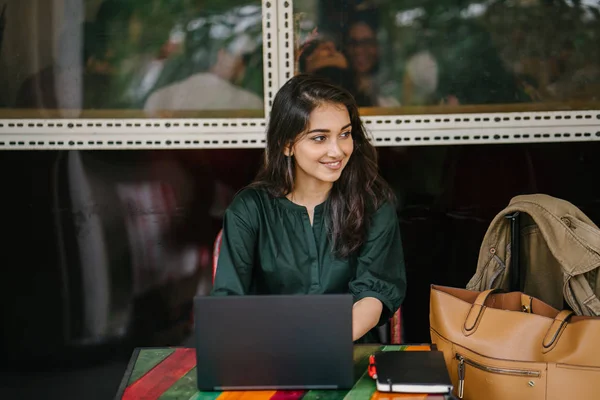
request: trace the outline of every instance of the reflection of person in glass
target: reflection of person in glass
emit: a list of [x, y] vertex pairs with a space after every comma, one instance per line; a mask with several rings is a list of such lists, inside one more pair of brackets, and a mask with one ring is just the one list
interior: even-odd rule
[[214, 62], [208, 71], [194, 74], [183, 80], [162, 88], [153, 93], [146, 102], [144, 109], [151, 114], [160, 113], [160, 110], [220, 110], [263, 109], [263, 99], [257, 95], [238, 86], [246, 71], [246, 57], [257, 49], [257, 44], [247, 35], [243, 34], [236, 37], [217, 51]]
[[[110, 108], [115, 97], [112, 86], [114, 75], [118, 70], [117, 59], [113, 46], [115, 37], [126, 32], [134, 11], [129, 3], [121, 3], [116, 0], [106, 0], [101, 3], [93, 21], [64, 26], [59, 36], [57, 57], [52, 64], [28, 77], [22, 84], [18, 90], [14, 106], [18, 108], [30, 108], [59, 109], [65, 106], [73, 109], [88, 108]], [[83, 91], [83, 100], [75, 93]], [[82, 40], [82, 49], [76, 45]]]
[[368, 140], [354, 99], [349, 92], [331, 84], [329, 80], [302, 73], [289, 80], [275, 97], [267, 131], [267, 145], [263, 167], [255, 182], [237, 195], [225, 213], [222, 243], [212, 295], [350, 293], [354, 296], [352, 339], [368, 341], [371, 329], [386, 322], [400, 306], [405, 296], [406, 284], [401, 237], [391, 189], [378, 174], [376, 150]]
[[380, 63], [380, 50], [376, 34], [376, 28], [371, 24], [366, 21], [357, 19], [350, 23], [346, 38], [345, 51], [348, 56], [351, 69], [354, 73], [358, 89], [370, 97], [375, 105], [382, 106], [398, 106], [399, 102], [394, 98], [390, 96], [383, 96], [381, 87], [383, 83], [378, 75]]
[[372, 100], [357, 87], [346, 56], [338, 49], [333, 41], [323, 37], [317, 37], [306, 42], [301, 48], [298, 63], [299, 72], [311, 74], [323, 77], [329, 79], [331, 82], [344, 88], [354, 96], [358, 105], [364, 107], [373, 106]]

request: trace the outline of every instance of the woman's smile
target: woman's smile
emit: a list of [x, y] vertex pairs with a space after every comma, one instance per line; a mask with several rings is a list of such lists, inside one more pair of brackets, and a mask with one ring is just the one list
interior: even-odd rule
[[341, 159], [336, 161], [320, 162], [320, 163], [326, 167], [333, 170], [338, 170], [342, 168], [342, 161]]

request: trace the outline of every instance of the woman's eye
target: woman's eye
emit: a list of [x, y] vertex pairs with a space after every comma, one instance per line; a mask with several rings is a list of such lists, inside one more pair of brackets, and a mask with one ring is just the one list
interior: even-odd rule
[[351, 136], [351, 132], [349, 131], [347, 131], [340, 134], [340, 136], [344, 138], [350, 137]]
[[316, 142], [321, 142], [325, 140], [327, 138], [324, 136], [315, 136], [310, 139]]

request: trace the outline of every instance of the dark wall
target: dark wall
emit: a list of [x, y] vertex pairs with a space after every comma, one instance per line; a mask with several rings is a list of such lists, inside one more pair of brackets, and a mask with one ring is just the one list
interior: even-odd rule
[[595, 184], [600, 167], [600, 161], [597, 156], [600, 146], [598, 142], [570, 143], [514, 145], [433, 147], [408, 148], [403, 156], [392, 156], [399, 150], [383, 149], [382, 172], [402, 193], [403, 202], [399, 214], [405, 252], [408, 285], [407, 296], [403, 306], [405, 341], [416, 343], [429, 341], [428, 323], [429, 285], [433, 283], [464, 288], [475, 271], [481, 242], [489, 224], [495, 215], [507, 206], [512, 197], [520, 194], [543, 193], [570, 201], [590, 217], [596, 224], [600, 224], [600, 187]]

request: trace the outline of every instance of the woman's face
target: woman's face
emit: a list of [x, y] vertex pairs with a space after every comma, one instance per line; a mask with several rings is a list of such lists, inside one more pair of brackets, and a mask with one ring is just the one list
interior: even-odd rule
[[362, 23], [356, 23], [349, 31], [349, 38], [347, 50], [350, 61], [354, 70], [359, 73], [369, 73], [373, 69], [377, 62], [379, 57], [379, 51], [375, 33], [367, 24], [360, 22]]
[[304, 186], [307, 184], [312, 187], [322, 184], [332, 184], [339, 179], [343, 170], [347, 164], [353, 151], [354, 146], [351, 134], [351, 120], [347, 109], [344, 105], [328, 103], [315, 108], [310, 115], [308, 129], [291, 148], [296, 163], [296, 185], [300, 184]]

